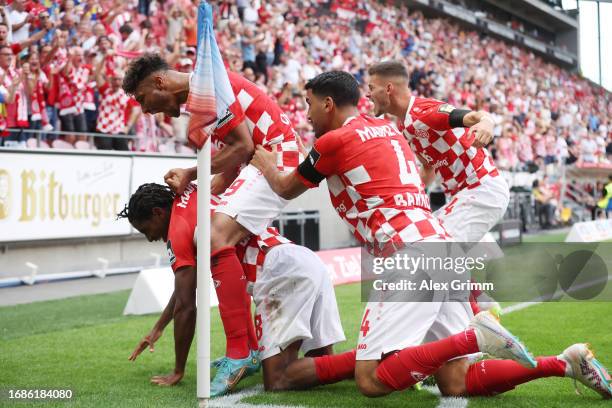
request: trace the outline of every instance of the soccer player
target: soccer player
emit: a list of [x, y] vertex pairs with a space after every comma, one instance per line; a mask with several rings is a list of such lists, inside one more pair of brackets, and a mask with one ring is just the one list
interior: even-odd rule
[[[258, 147], [251, 163], [262, 172], [275, 192], [286, 199], [295, 198], [326, 178], [332, 204], [358, 240], [376, 254], [418, 242], [443, 242], [448, 238], [445, 230], [431, 213], [412, 153], [406, 140], [389, 121], [359, 115], [357, 107], [360, 95], [358, 82], [347, 72], [331, 71], [317, 76], [306, 84], [309, 119], [312, 123], [317, 139], [307, 158], [291, 174], [281, 174], [275, 167], [275, 155]], [[520, 342], [496, 321], [489, 312], [482, 312], [470, 320], [472, 310], [463, 302], [380, 302], [368, 302], [363, 316], [356, 355], [355, 380], [361, 393], [372, 398], [410, 387], [430, 375], [435, 375], [439, 387], [444, 395], [490, 395], [507, 391], [518, 385], [536, 378], [567, 375], [579, 380], [605, 396], [612, 396], [607, 373], [584, 344], [570, 346], [561, 356], [541, 357], [535, 361]], [[488, 360], [469, 366], [464, 355], [481, 352], [508, 360]], [[426, 338], [435, 340], [422, 344]]]
[[[325, 266], [315, 253], [306, 248], [294, 244], [269, 227], [263, 234], [243, 240], [237, 247], [246, 276], [253, 283], [252, 290], [256, 306], [256, 327], [251, 331], [257, 337], [250, 346], [260, 349], [266, 390], [298, 389], [353, 377], [354, 351], [334, 356], [332, 345], [345, 340], [336, 303], [333, 287]], [[170, 321], [175, 318], [175, 345], [176, 363], [174, 372], [166, 376], [154, 376], [152, 382], [161, 385], [174, 385], [182, 379], [195, 325], [195, 293], [197, 248], [192, 239], [197, 226], [197, 185], [190, 184], [182, 195], [177, 196], [166, 186], [151, 183], [140, 186], [118, 217], [124, 217], [150, 241], [162, 239], [167, 242], [171, 265], [175, 274], [175, 290], [167, 306], [149, 334], [143, 338], [129, 358], [133, 361], [148, 347], [153, 351], [154, 345]], [[330, 358], [344, 363], [345, 370], [338, 375], [338, 368], [334, 378], [325, 375]], [[214, 364], [218, 370], [229, 362], [225, 357]], [[258, 370], [258, 364], [244, 369], [248, 375]], [[300, 351], [306, 354], [304, 359], [297, 359]], [[214, 200], [213, 207], [219, 203]]]
[[[373, 102], [375, 115], [390, 114], [399, 118], [401, 128], [413, 151], [423, 165], [422, 178], [426, 185], [433, 181], [436, 174], [440, 176], [445, 193], [452, 198], [434, 214], [456, 241], [478, 243], [485, 235], [504, 215], [509, 202], [509, 188], [505, 180], [500, 176], [485, 146], [492, 140], [494, 121], [487, 112], [460, 109], [438, 100], [412, 96], [409, 86], [409, 76], [403, 64], [397, 61], [386, 61], [369, 67], [368, 98]], [[482, 309], [499, 306], [483, 293], [479, 303]], [[481, 293], [473, 293], [477, 299]]]
[[[261, 234], [287, 203], [272, 191], [266, 181], [249, 162], [256, 145], [269, 149], [273, 147], [281, 152], [277, 166], [282, 171], [290, 171], [298, 166], [300, 156], [295, 133], [288, 118], [272, 100], [254, 84], [236, 74], [229, 72], [229, 79], [237, 101], [230, 106], [225, 116], [219, 120], [210, 139], [217, 151], [212, 158], [211, 169], [215, 176], [212, 181], [212, 194], [222, 194], [222, 201], [211, 219], [211, 270], [213, 279], [219, 282], [218, 293], [221, 315], [227, 340], [226, 356], [229, 361], [217, 373], [211, 385], [212, 396], [224, 394], [236, 383], [234, 379], [257, 356], [249, 351], [247, 333], [244, 322], [247, 317], [242, 295], [245, 291], [246, 284], [236, 252], [235, 245], [247, 236]], [[139, 102], [144, 113], [163, 112], [170, 116], [177, 117], [190, 92], [190, 74], [171, 70], [159, 55], [147, 54], [132, 62], [124, 80], [123, 88]], [[173, 169], [165, 176], [166, 181], [179, 195], [189, 183], [197, 178], [196, 168], [188, 169]]]

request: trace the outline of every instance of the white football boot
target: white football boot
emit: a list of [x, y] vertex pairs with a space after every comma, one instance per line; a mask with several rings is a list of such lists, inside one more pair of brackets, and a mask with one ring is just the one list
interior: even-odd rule
[[566, 376], [573, 378], [577, 393], [580, 393], [575, 381], [578, 381], [600, 394], [605, 399], [612, 398], [612, 379], [606, 368], [594, 357], [594, 353], [590, 349], [588, 344], [580, 343], [569, 346], [564, 350], [562, 354], [557, 357], [566, 362]]
[[479, 313], [471, 320], [469, 327], [474, 329], [476, 334], [479, 350], [492, 356], [497, 358], [513, 360], [528, 368], [536, 368], [537, 362], [518, 338], [513, 335], [501, 325], [494, 315], [487, 311]]

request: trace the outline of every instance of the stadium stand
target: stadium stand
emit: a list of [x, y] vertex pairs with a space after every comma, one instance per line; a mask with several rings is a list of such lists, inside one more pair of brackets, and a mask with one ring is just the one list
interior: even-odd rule
[[[369, 64], [386, 59], [403, 59], [410, 70], [412, 88], [420, 95], [447, 100], [454, 105], [491, 111], [496, 122], [494, 143], [490, 147], [500, 170], [556, 175], [564, 165], [609, 167], [612, 156], [612, 95], [560, 66], [552, 64], [528, 50], [462, 26], [447, 19], [426, 17], [421, 11], [403, 5], [369, 0], [311, 0], [266, 2], [255, 0], [232, 0], [215, 2], [218, 40], [229, 68], [240, 72], [276, 98], [307, 145], [312, 144], [312, 133], [306, 117], [306, 105], [301, 91], [306, 80], [325, 70], [347, 70], [362, 82]], [[3, 145], [14, 146], [91, 149], [91, 139], [80, 132], [132, 135], [127, 138], [95, 137], [96, 148], [152, 152], [192, 152], [186, 145], [186, 112], [178, 118], [142, 114], [138, 104], [117, 87], [129, 60], [145, 52], [160, 52], [176, 69], [191, 73], [195, 60], [197, 0], [81, 1], [15, 0], [0, 11], [0, 93], [3, 103], [0, 113], [0, 130], [4, 130]], [[509, 16], [488, 10], [479, 10], [483, 2], [462, 0], [451, 2], [479, 15], [501, 20]], [[546, 42], [554, 41], [549, 34], [521, 22], [505, 21], [509, 26]], [[602, 192], [591, 183], [578, 187], [596, 201]], [[363, 96], [360, 107], [364, 113], [370, 109], [370, 102]], [[559, 178], [553, 176], [553, 183], [560, 192]]]

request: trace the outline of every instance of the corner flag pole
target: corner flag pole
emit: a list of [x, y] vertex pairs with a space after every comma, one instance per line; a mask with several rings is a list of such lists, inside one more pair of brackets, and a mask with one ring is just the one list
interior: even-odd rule
[[210, 346], [211, 342], [210, 329], [210, 294], [211, 286], [210, 257], [211, 253], [210, 236], [210, 193], [211, 185], [210, 181], [211, 167], [211, 144], [209, 137], [197, 154], [198, 184], [198, 198], [197, 217], [198, 221], [197, 238], [197, 310], [197, 395], [200, 407], [207, 407], [210, 396], [210, 361], [211, 357]]
[[203, 0], [198, 7], [198, 48], [194, 72], [191, 78], [186, 108], [191, 114], [188, 133], [189, 140], [199, 149], [197, 154], [198, 194], [198, 206], [197, 211], [198, 227], [196, 236], [197, 242], [197, 333], [197, 395], [200, 407], [207, 407], [210, 396], [210, 302], [211, 280], [210, 258], [211, 254], [210, 236], [211, 164], [211, 144], [210, 137], [216, 128], [217, 120], [225, 115], [236, 99], [231, 86], [224, 62], [216, 41], [213, 26], [214, 25], [212, 6]]

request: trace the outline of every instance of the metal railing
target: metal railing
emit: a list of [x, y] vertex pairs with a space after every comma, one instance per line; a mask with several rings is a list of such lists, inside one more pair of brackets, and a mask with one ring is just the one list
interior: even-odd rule
[[46, 136], [50, 135], [55, 136], [67, 136], [86, 137], [89, 144], [90, 148], [94, 147], [94, 138], [99, 137], [134, 140], [137, 139], [137, 135], [115, 134], [109, 134], [88, 132], [66, 131], [62, 131], [52, 130], [48, 131], [24, 128], [9, 128], [4, 130], [12, 134], [31, 134], [36, 135], [37, 145], [36, 147], [40, 148], [43, 135]]

